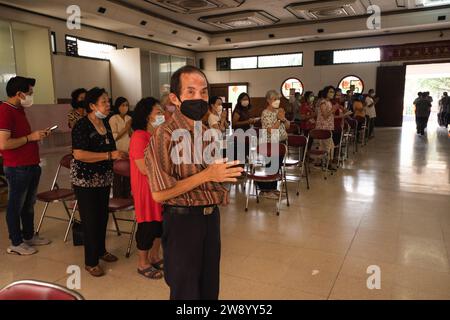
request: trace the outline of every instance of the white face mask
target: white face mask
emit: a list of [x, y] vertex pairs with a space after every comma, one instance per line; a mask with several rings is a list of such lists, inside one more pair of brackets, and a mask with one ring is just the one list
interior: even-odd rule
[[99, 119], [103, 120], [103, 119], [107, 118], [107, 115], [105, 115], [101, 112], [99, 111], [95, 111], [95, 116]]
[[164, 115], [157, 115], [155, 119], [155, 121], [151, 122], [151, 125], [155, 128], [159, 126], [165, 122], [165, 119]]
[[280, 106], [280, 102], [282, 101], [278, 100], [276, 100], [272, 102], [272, 107], [276, 109], [278, 109]]
[[20, 99], [20, 104], [21, 102], [22, 107], [27, 108], [31, 107], [33, 104], [33, 100], [34, 100], [32, 95], [25, 95], [25, 99]]
[[243, 107], [248, 107], [249, 103], [249, 101], [247, 100], [243, 100], [242, 99], [241, 104]]

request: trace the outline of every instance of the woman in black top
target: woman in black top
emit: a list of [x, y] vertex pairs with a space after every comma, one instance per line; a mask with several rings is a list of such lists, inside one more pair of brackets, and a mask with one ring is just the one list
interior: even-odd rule
[[72, 131], [72, 146], [74, 159], [71, 166], [71, 179], [77, 199], [84, 235], [85, 261], [86, 269], [92, 276], [101, 276], [105, 273], [99, 265], [99, 259], [109, 262], [117, 261], [117, 257], [106, 251], [105, 244], [106, 231], [109, 213], [108, 208], [110, 190], [113, 178], [113, 160], [126, 158], [126, 153], [117, 150], [111, 129], [106, 119], [110, 111], [110, 105], [107, 93], [104, 89], [94, 88], [87, 92], [85, 103], [87, 116], [78, 121]]
[[232, 115], [232, 128], [235, 130], [240, 128], [245, 131], [249, 129], [252, 124], [256, 123], [257, 119], [250, 117], [249, 110], [251, 108], [249, 95], [246, 93], [242, 93], [238, 96], [238, 100]]

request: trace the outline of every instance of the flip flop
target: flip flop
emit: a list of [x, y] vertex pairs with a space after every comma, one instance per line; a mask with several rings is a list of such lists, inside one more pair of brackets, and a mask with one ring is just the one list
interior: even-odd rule
[[149, 267], [143, 270], [137, 269], [137, 272], [145, 277], [150, 279], [157, 280], [161, 279], [163, 276], [162, 272], [154, 267], [152, 266]]
[[156, 269], [161, 271], [164, 270], [164, 260], [161, 260], [155, 263], [151, 263], [152, 266]]

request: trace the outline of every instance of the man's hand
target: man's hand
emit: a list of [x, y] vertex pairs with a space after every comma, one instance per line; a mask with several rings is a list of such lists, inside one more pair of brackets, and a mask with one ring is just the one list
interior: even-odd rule
[[29, 142], [40, 141], [44, 138], [49, 135], [49, 131], [47, 130], [38, 130], [33, 132], [27, 136]]
[[242, 176], [241, 175], [242, 170], [243, 172], [243, 168], [239, 167], [234, 167], [240, 164], [238, 160], [226, 163], [227, 159], [217, 160], [214, 164], [209, 165], [206, 170], [207, 178], [208, 181], [221, 183], [222, 182], [235, 182], [237, 181], [236, 177]]

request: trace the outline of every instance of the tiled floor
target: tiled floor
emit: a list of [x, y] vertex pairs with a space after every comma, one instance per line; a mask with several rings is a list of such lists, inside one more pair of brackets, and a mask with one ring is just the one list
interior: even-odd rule
[[[430, 129], [428, 137], [417, 137], [411, 124], [407, 124], [403, 129], [378, 129], [375, 137], [336, 174], [324, 182], [319, 172], [313, 172], [310, 191], [303, 186], [300, 197], [291, 192], [291, 207], [282, 206], [281, 216], [275, 216], [275, 204], [273, 200], [263, 200], [258, 206], [252, 198], [248, 212], [244, 212], [244, 193], [241, 185], [231, 187], [232, 203], [222, 210], [222, 228], [221, 299], [450, 299], [450, 141], [445, 130]], [[70, 265], [83, 266], [83, 248], [72, 246], [71, 242], [63, 243], [64, 222], [46, 219], [41, 234], [54, 240], [50, 246], [39, 248], [40, 252], [34, 256], [24, 257], [7, 255], [5, 249], [8, 243], [4, 214], [1, 210], [0, 234], [0, 287], [14, 280], [29, 278], [56, 282], [65, 285], [67, 278], [66, 268]], [[107, 240], [110, 251], [120, 256], [119, 262], [107, 266], [107, 277], [91, 278], [82, 268], [81, 293], [88, 299], [168, 299], [169, 290], [163, 280], [157, 281], [148, 280], [137, 274], [135, 251], [128, 260], [124, 256], [127, 240], [127, 235], [118, 236], [111, 232]], [[48, 188], [59, 154], [43, 154], [43, 174], [41, 188]], [[378, 265], [381, 271], [381, 289], [368, 290], [367, 285], [367, 267]], [[52, 205], [49, 213], [63, 215], [62, 206]], [[36, 220], [43, 206], [36, 204]], [[296, 187], [291, 183], [291, 191]], [[65, 173], [63, 180], [68, 180]]]

